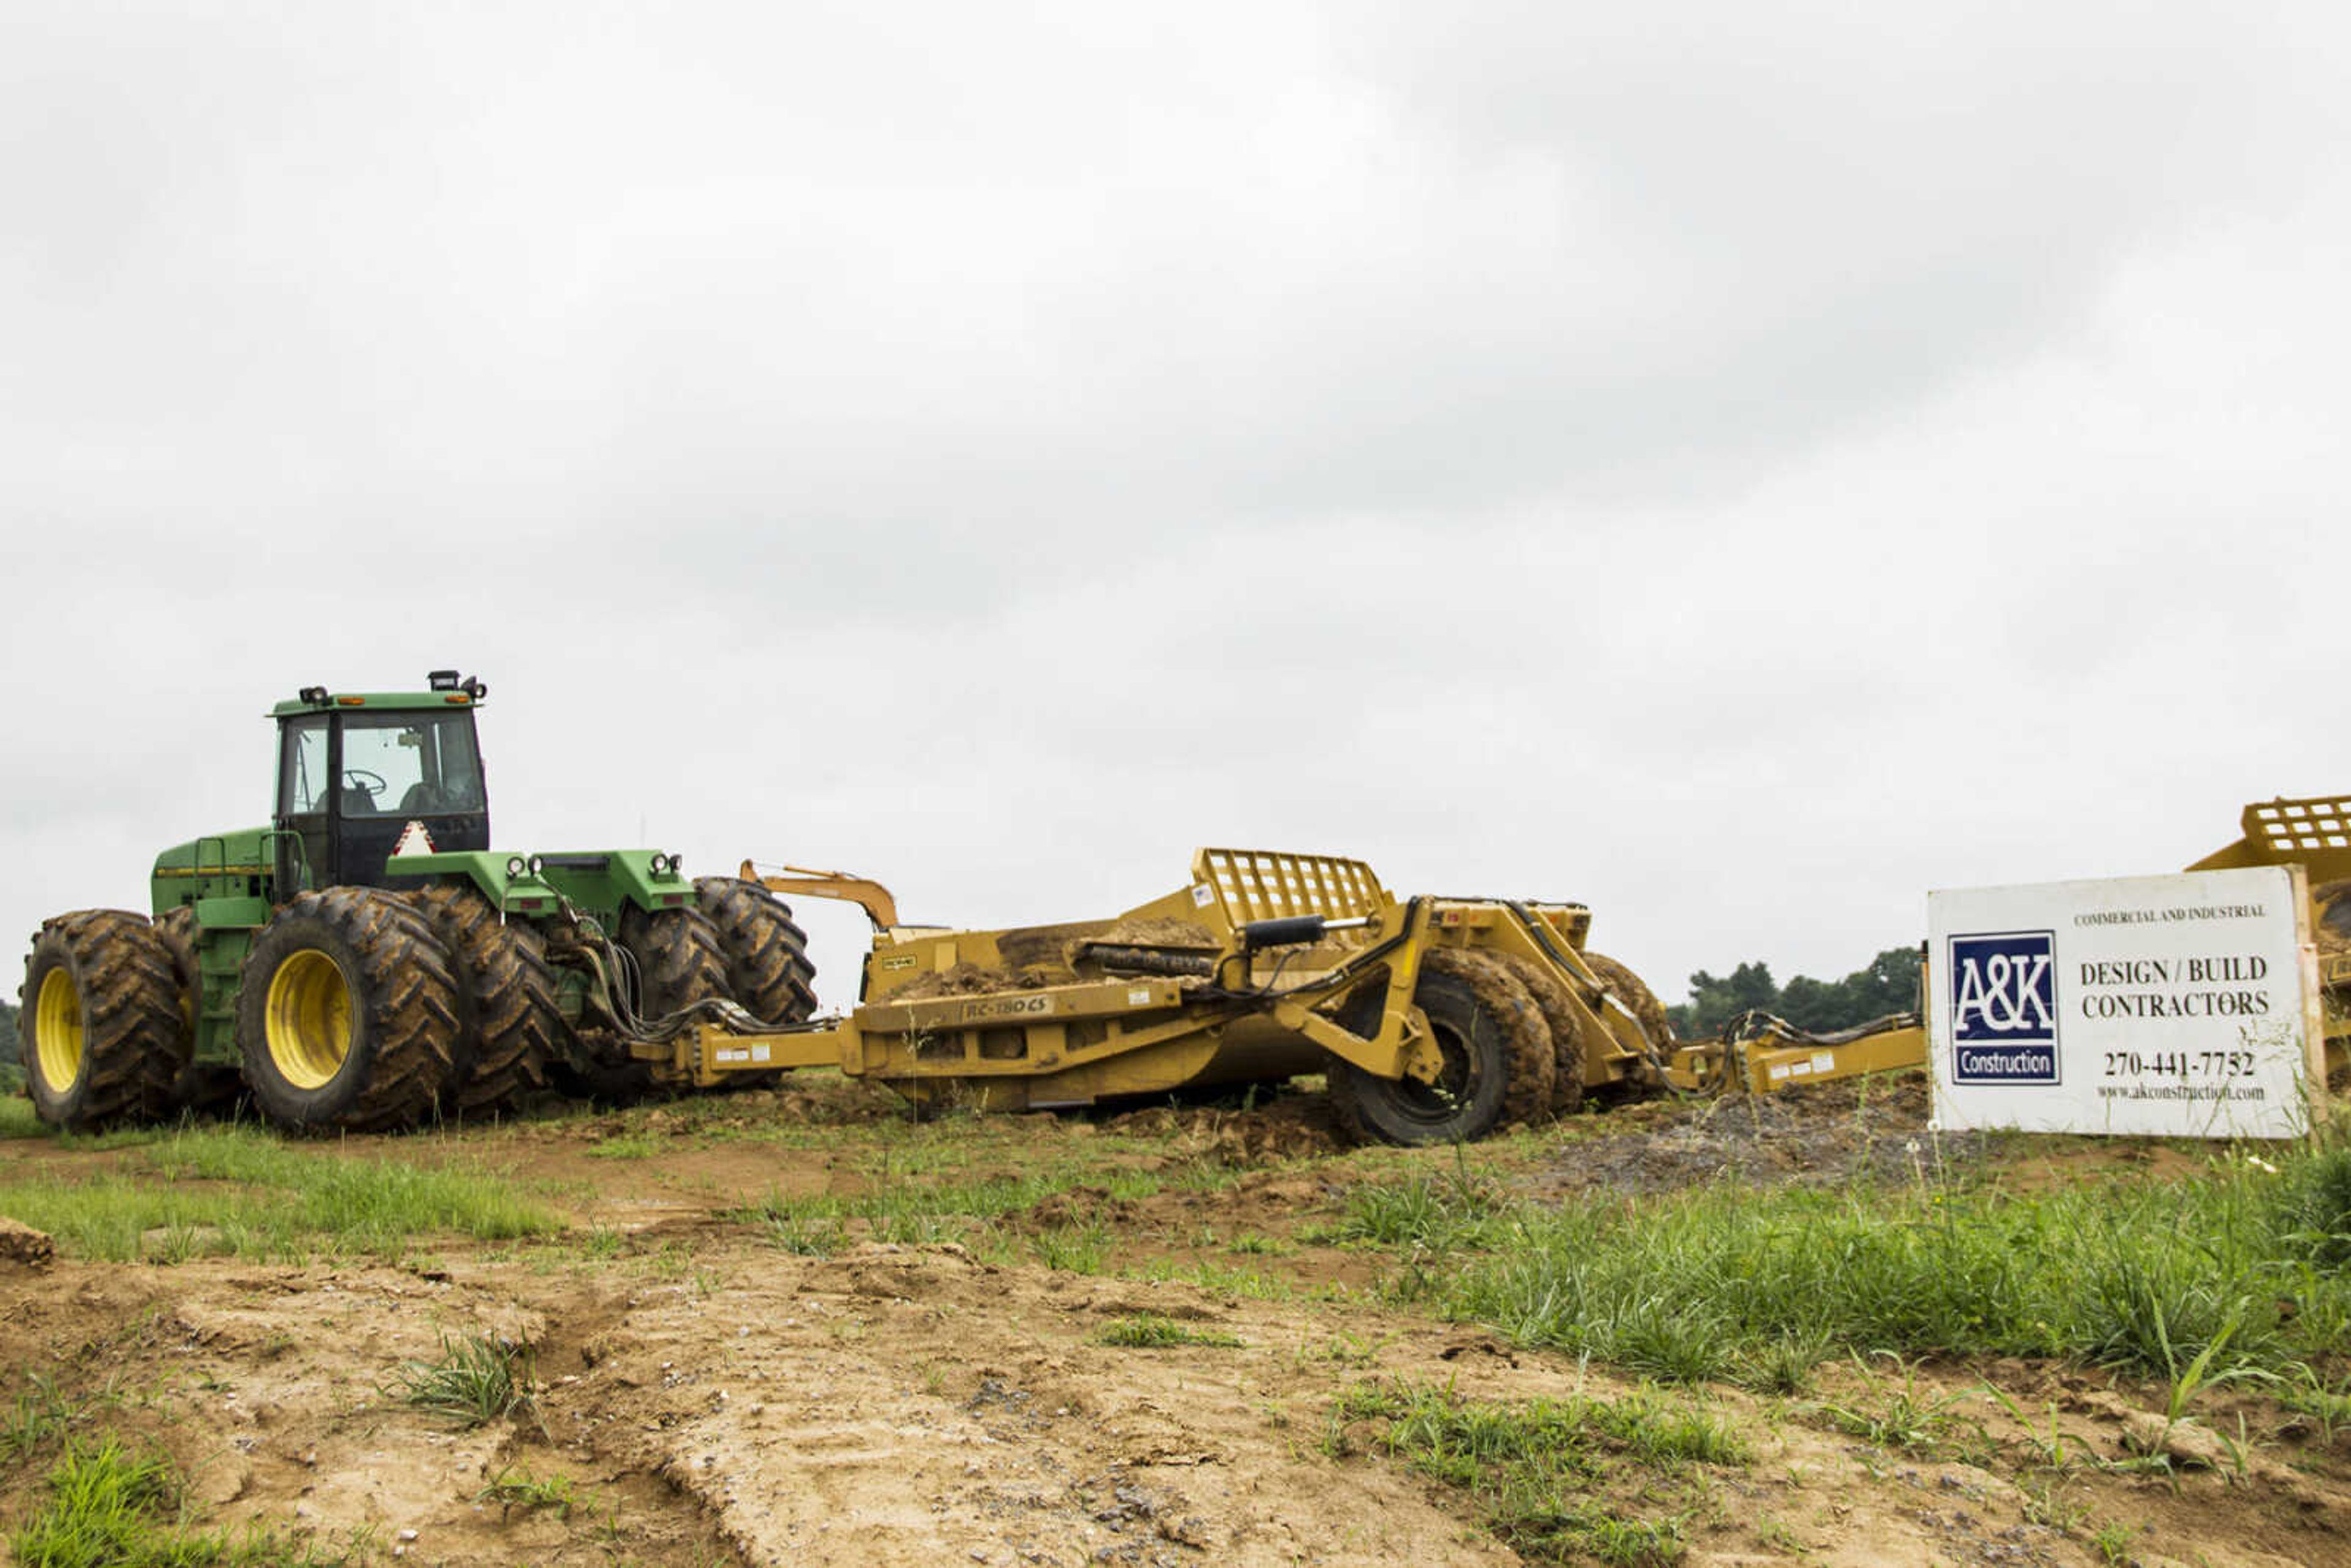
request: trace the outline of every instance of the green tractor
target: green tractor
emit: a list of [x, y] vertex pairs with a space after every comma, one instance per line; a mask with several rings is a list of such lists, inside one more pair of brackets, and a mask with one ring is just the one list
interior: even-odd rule
[[802, 933], [768, 888], [732, 877], [687, 880], [674, 855], [647, 850], [517, 854], [494, 851], [475, 720], [487, 688], [452, 671], [432, 671], [426, 692], [335, 694], [313, 685], [272, 711], [279, 730], [276, 812], [269, 826], [202, 837], [159, 854], [152, 872], [152, 919], [124, 910], [81, 911], [46, 920], [28, 955], [18, 1032], [27, 1090], [43, 1121], [77, 1130], [219, 1107], [244, 1094], [268, 1119], [289, 1129], [382, 1131], [430, 1119], [483, 1118], [542, 1085], [622, 1102], [663, 1089], [666, 1049], [631, 1050], [714, 1010], [772, 1024], [803, 1021], [816, 1005]]

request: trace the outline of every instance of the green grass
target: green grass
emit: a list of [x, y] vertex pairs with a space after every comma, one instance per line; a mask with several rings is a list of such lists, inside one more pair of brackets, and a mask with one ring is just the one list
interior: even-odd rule
[[1335, 1403], [1330, 1451], [1345, 1453], [1355, 1423], [1376, 1422], [1375, 1448], [1403, 1459], [1413, 1469], [1475, 1497], [1482, 1524], [1530, 1562], [1554, 1563], [1591, 1559], [1623, 1564], [1668, 1563], [1682, 1556], [1685, 1511], [1637, 1515], [1620, 1512], [1607, 1499], [1608, 1482], [1632, 1480], [1645, 1500], [1659, 1493], [1659, 1478], [1683, 1479], [1685, 1496], [1704, 1495], [1694, 1467], [1746, 1465], [1752, 1452], [1725, 1421], [1693, 1405], [1648, 1389], [1614, 1401], [1583, 1397], [1510, 1404], [1467, 1401], [1437, 1388], [1362, 1386], [1345, 1391]]
[[503, 1509], [530, 1511], [544, 1509], [553, 1511], [559, 1519], [568, 1520], [574, 1507], [594, 1503], [594, 1493], [581, 1495], [571, 1478], [559, 1473], [546, 1478], [535, 1477], [528, 1469], [517, 1470], [509, 1466], [492, 1476], [475, 1497], [476, 1501], [499, 1503]]
[[1817, 1412], [1832, 1427], [1876, 1447], [1929, 1458], [1944, 1457], [1951, 1450], [1963, 1425], [1971, 1427], [1978, 1444], [1985, 1440], [1980, 1423], [1968, 1422], [1956, 1408], [1970, 1398], [1968, 1391], [1932, 1397], [1921, 1393], [1913, 1369], [1904, 1365], [1899, 1387], [1862, 1369], [1863, 1393], [1844, 1403], [1823, 1403]]
[[1756, 1191], [1727, 1185], [1642, 1201], [1588, 1201], [1563, 1209], [1505, 1204], [1452, 1181], [1411, 1181], [1353, 1195], [1341, 1229], [1400, 1254], [1385, 1287], [1394, 1295], [1497, 1327], [1522, 1343], [1585, 1354], [1676, 1383], [1729, 1379], [1783, 1391], [1801, 1385], [1813, 1363], [1830, 1354], [2004, 1354], [2074, 1359], [2198, 1386], [2277, 1375], [2339, 1353], [2351, 1333], [2351, 1146], [2271, 1153], [2272, 1167], [2221, 1153], [2201, 1176], [2165, 1185], [2102, 1175], [2034, 1195], [1929, 1177], [1896, 1189]]
[[587, 1149], [584, 1153], [590, 1157], [607, 1159], [638, 1159], [649, 1157], [662, 1151], [664, 1140], [650, 1133], [626, 1133], [607, 1138]]
[[1198, 1328], [1155, 1314], [1147, 1313], [1114, 1319], [1096, 1334], [1095, 1343], [1112, 1347], [1151, 1349], [1192, 1346], [1238, 1348], [1245, 1343], [1238, 1336], [1219, 1331]]
[[319, 1145], [286, 1141], [265, 1128], [232, 1125], [188, 1127], [124, 1142], [119, 1167], [69, 1178], [29, 1176], [0, 1182], [0, 1210], [48, 1233], [70, 1254], [96, 1260], [170, 1261], [206, 1253], [302, 1262], [318, 1254], [402, 1254], [418, 1237], [444, 1234], [486, 1240], [515, 1239], [559, 1230], [563, 1221], [496, 1170], [470, 1161], [427, 1166], [387, 1157], [349, 1158]]
[[69, 1444], [47, 1477], [48, 1496], [9, 1539], [18, 1568], [327, 1568], [349, 1559], [314, 1542], [293, 1542], [264, 1530], [237, 1534], [193, 1530], [183, 1519], [183, 1487], [171, 1464], [160, 1455], [134, 1452], [109, 1435], [89, 1445]]
[[512, 1416], [535, 1414], [533, 1375], [535, 1357], [530, 1346], [480, 1334], [460, 1337], [442, 1336], [442, 1354], [432, 1362], [407, 1360], [393, 1370], [391, 1392], [407, 1403], [470, 1429]]
[[31, 1370], [26, 1375], [26, 1385], [15, 1394], [7, 1408], [0, 1411], [0, 1461], [17, 1463], [65, 1436], [79, 1414], [62, 1394], [50, 1373]]
[[21, 1095], [21, 1072], [19, 1069], [16, 1084], [0, 1084], [0, 1138], [14, 1139], [50, 1136], [50, 1130], [39, 1119], [30, 1101]]

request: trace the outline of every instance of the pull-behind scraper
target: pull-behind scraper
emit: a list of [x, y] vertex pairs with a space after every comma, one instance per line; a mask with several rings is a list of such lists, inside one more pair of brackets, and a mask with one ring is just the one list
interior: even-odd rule
[[1644, 1092], [1667, 1081], [1671, 1046], [1662, 1005], [1635, 976], [1583, 946], [1591, 914], [1582, 904], [1394, 895], [1363, 861], [1275, 852], [1209, 849], [1197, 852], [1187, 885], [1110, 919], [987, 931], [899, 926], [887, 894], [867, 882], [805, 873], [768, 880], [771, 889], [857, 897], [877, 925], [858, 1006], [846, 1017], [765, 1029], [721, 1006], [634, 1028], [629, 1047], [656, 1077], [698, 1087], [784, 1068], [831, 1067], [886, 1084], [918, 1105], [1039, 1110], [1212, 1084], [1326, 1073], [1342, 1119], [1361, 1136], [1407, 1145], [1477, 1137], [1505, 1123], [1542, 1119], [1576, 1107], [1588, 1092]]

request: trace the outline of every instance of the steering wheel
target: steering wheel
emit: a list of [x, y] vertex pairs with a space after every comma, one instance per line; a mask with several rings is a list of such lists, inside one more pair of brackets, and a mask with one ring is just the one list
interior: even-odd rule
[[380, 774], [362, 768], [346, 768], [343, 775], [347, 782], [363, 789], [372, 796], [380, 796], [388, 789], [388, 781]]

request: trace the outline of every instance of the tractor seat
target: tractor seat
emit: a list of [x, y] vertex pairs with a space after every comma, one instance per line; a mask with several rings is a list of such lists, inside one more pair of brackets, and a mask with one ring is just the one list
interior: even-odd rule
[[378, 809], [373, 795], [364, 789], [354, 786], [345, 786], [340, 792], [340, 812], [346, 817], [375, 814]]

